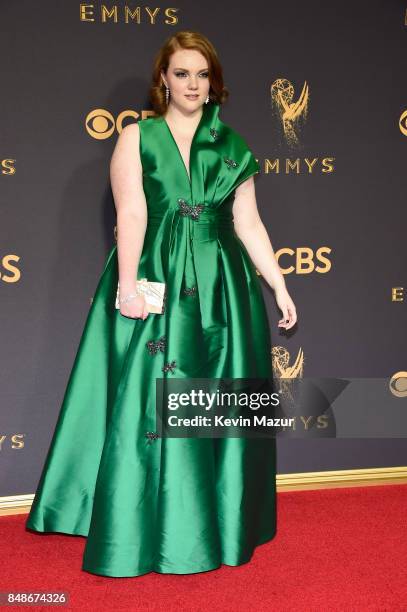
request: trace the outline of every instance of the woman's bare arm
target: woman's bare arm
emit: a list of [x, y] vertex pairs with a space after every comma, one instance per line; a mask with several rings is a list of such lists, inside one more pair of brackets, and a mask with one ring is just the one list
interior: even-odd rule
[[147, 207], [142, 182], [142, 167], [139, 152], [139, 127], [136, 122], [125, 127], [119, 135], [110, 163], [110, 179], [117, 215], [117, 239], [119, 270], [119, 282], [123, 291], [130, 291], [135, 288], [139, 259], [141, 255], [147, 221]]
[[280, 269], [267, 231], [259, 215], [256, 198], [254, 178], [250, 177], [237, 187], [233, 207], [234, 224], [236, 233], [245, 246], [254, 265], [275, 293], [276, 300], [283, 313], [283, 317], [279, 322], [279, 326], [289, 328], [293, 326], [297, 319], [295, 306], [290, 297], [287, 290], [284, 277]]
[[235, 231], [244, 244], [254, 264], [271, 288], [275, 290], [279, 287], [285, 286], [285, 281], [280, 269], [267, 231], [259, 215], [255, 193], [255, 186], [253, 177], [251, 177], [238, 186], [235, 193], [235, 198], [233, 208]]
[[[140, 131], [136, 122], [125, 127], [119, 135], [110, 163], [110, 177], [112, 190], [117, 216], [117, 245], [120, 291], [121, 297], [135, 292], [139, 261], [142, 251], [147, 222], [147, 207], [142, 180], [142, 167], [139, 150]], [[144, 300], [136, 299], [134, 303], [130, 302], [121, 308], [122, 314], [137, 316], [134, 309], [138, 310]]]

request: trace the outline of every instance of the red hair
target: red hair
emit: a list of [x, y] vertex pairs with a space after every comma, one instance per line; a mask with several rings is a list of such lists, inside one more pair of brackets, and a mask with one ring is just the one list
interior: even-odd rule
[[152, 78], [152, 84], [150, 88], [150, 99], [154, 110], [157, 115], [163, 115], [167, 109], [165, 93], [165, 85], [161, 77], [161, 71], [166, 73], [170, 62], [170, 58], [175, 51], [182, 49], [191, 49], [199, 51], [206, 59], [208, 63], [208, 67], [210, 87], [209, 94], [210, 101], [220, 104], [224, 103], [230, 94], [224, 85], [222, 68], [218, 58], [217, 52], [211, 42], [203, 35], [195, 31], [185, 30], [180, 31], [166, 39], [163, 45], [155, 57]]

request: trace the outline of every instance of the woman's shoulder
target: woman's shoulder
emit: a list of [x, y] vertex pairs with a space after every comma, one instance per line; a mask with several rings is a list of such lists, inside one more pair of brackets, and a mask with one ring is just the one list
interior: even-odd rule
[[122, 132], [126, 132], [127, 135], [139, 136], [140, 132], [150, 128], [158, 124], [157, 120], [158, 116], [150, 116], [128, 124], [122, 128]]
[[233, 149], [243, 152], [247, 150], [251, 150], [247, 139], [236, 129], [230, 125], [222, 121], [219, 121], [219, 125], [222, 131], [222, 135], [225, 141], [229, 145], [233, 145]]
[[122, 128], [121, 132], [121, 136], [123, 136], [126, 140], [128, 139], [135, 140], [133, 139], [138, 139], [139, 137], [140, 130], [138, 122], [135, 122], [128, 124]]
[[228, 159], [228, 163], [235, 162], [232, 167], [238, 168], [237, 173], [235, 176], [236, 186], [237, 186], [252, 175], [260, 172], [260, 166], [246, 138], [236, 129], [230, 125], [219, 120], [219, 135], [223, 137], [218, 139], [224, 143], [222, 148]]

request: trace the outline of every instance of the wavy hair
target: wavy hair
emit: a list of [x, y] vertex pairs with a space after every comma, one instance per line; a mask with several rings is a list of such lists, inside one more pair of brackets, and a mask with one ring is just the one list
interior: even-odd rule
[[157, 115], [162, 115], [167, 111], [167, 106], [165, 92], [165, 85], [161, 77], [161, 71], [166, 73], [170, 62], [170, 58], [175, 51], [182, 49], [191, 49], [199, 51], [206, 59], [208, 63], [208, 67], [210, 86], [209, 95], [210, 101], [220, 104], [223, 104], [227, 99], [229, 95], [229, 90], [224, 86], [223, 75], [223, 71], [216, 50], [210, 41], [202, 34], [198, 32], [189, 30], [183, 30], [167, 38], [155, 57], [152, 76], [152, 84], [150, 88], [150, 99], [154, 110]]

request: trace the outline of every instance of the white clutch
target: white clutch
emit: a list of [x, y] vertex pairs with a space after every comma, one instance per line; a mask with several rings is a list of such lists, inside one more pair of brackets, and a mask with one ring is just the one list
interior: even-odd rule
[[[145, 278], [136, 281], [137, 289], [144, 294], [148, 311], [149, 312], [158, 314], [162, 314], [164, 311], [165, 283], [149, 281]], [[118, 282], [116, 297], [115, 308], [120, 310], [119, 293], [119, 284]]]

